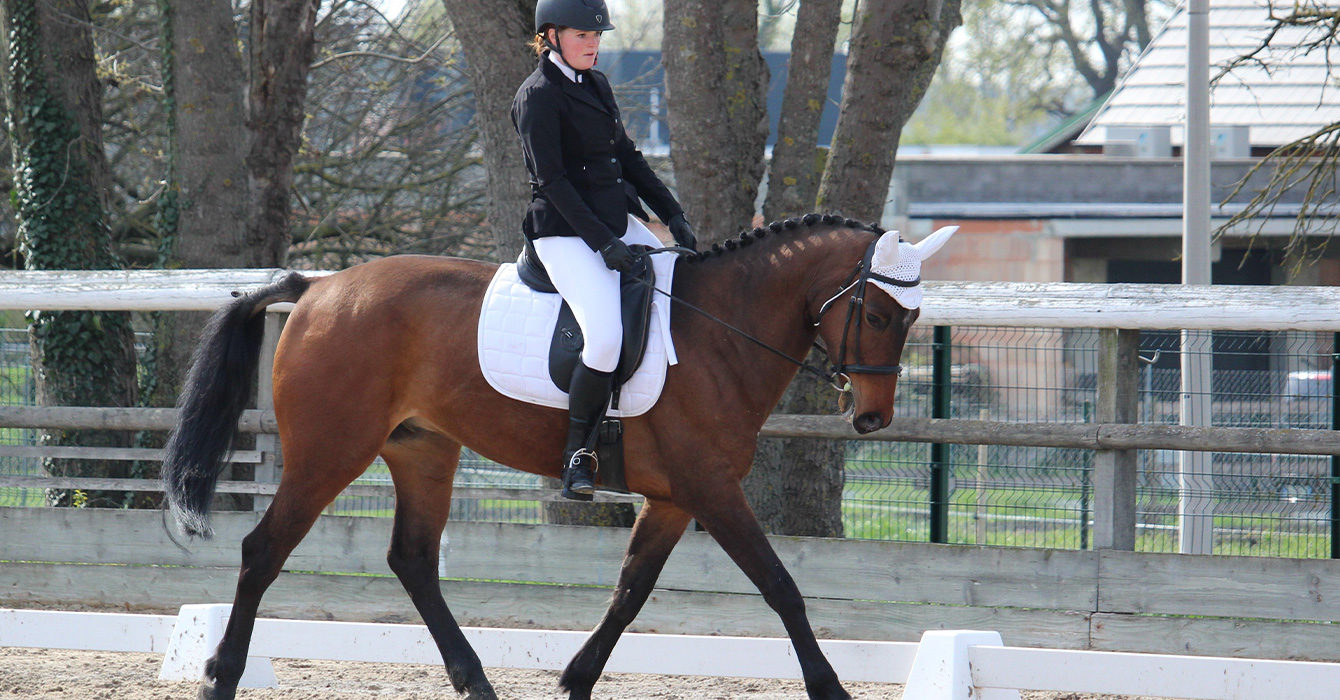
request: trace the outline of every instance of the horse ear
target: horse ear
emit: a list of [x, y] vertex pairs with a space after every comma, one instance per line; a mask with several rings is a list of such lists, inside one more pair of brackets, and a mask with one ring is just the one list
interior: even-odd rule
[[872, 260], [872, 269], [883, 269], [892, 270], [899, 258], [899, 235], [897, 231], [889, 231], [882, 234], [877, 241]]
[[947, 226], [939, 229], [924, 238], [913, 246], [918, 253], [921, 260], [927, 259], [940, 249], [959, 228], [958, 226]]

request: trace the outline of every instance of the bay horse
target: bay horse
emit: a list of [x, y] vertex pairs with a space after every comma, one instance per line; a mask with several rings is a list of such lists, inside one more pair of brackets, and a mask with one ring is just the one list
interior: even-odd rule
[[[494, 690], [442, 596], [436, 566], [461, 446], [524, 472], [558, 478], [568, 413], [506, 398], [488, 385], [480, 370], [475, 333], [482, 301], [497, 264], [445, 257], [399, 256], [371, 261], [320, 279], [295, 274], [231, 301], [212, 316], [193, 357], [162, 468], [168, 504], [183, 531], [208, 538], [208, 508], [255, 378], [265, 306], [281, 302], [296, 303], [279, 340], [273, 366], [274, 406], [284, 453], [281, 481], [266, 514], [242, 542], [242, 561], [231, 618], [201, 682], [200, 698], [233, 698], [244, 666], [260, 598], [323, 509], [380, 454], [389, 467], [397, 497], [387, 563], [405, 588], [442, 654], [451, 685], [469, 698], [494, 698]], [[877, 239], [891, 236], [893, 252], [914, 248], [890, 232], [837, 216], [813, 214], [755, 229], [680, 262], [674, 282], [675, 296], [718, 319], [677, 308], [671, 328], [681, 362], [669, 369], [662, 396], [649, 412], [625, 421], [626, 477], [629, 489], [644, 496], [610, 605], [595, 630], [561, 675], [560, 682], [571, 698], [588, 698], [621, 634], [645, 603], [668, 556], [692, 518], [699, 521], [754, 584], [782, 621], [796, 651], [810, 698], [849, 698], [817, 643], [796, 585], [770, 546], [741, 489], [761, 428], [798, 367], [719, 324], [721, 320], [792, 358], [803, 358], [815, 343], [840, 351], [834, 376], [849, 381], [854, 429], [863, 434], [887, 426], [891, 420], [899, 359], [918, 310], [905, 308], [868, 280], [891, 280], [870, 270]]]

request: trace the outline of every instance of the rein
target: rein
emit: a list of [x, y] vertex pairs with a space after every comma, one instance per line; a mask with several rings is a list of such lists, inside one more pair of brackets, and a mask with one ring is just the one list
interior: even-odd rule
[[[801, 370], [808, 372], [836, 386], [836, 372], [826, 372], [819, 368], [792, 357], [783, 351], [681, 298], [658, 288], [641, 278], [637, 278], [638, 282], [651, 288], [656, 292], [739, 335], [796, 366]], [[697, 253], [691, 249], [679, 246], [669, 246], [634, 254], [637, 257], [645, 257], [660, 253], [671, 253], [681, 256], [691, 255]], [[815, 347], [823, 351], [825, 350], [816, 343]]]
[[[873, 272], [870, 267], [876, 244], [872, 243], [843, 288], [823, 304], [813, 325], [817, 327], [835, 300], [855, 287], [855, 292], [849, 300], [848, 311], [844, 326], [838, 360], [825, 370], [796, 359], [781, 350], [679, 297], [659, 289], [638, 277], [639, 282], [650, 287], [656, 292], [737, 334], [805, 371], [828, 382], [840, 392], [850, 391], [851, 386], [849, 380], [839, 386], [837, 379], [854, 373], [902, 375], [902, 365], [876, 365], [850, 364], [846, 362], [847, 337], [853, 318], [856, 318], [857, 348], [859, 346], [861, 323], [857, 310], [863, 309], [867, 283], [872, 279], [903, 287], [913, 287], [920, 284], [920, 277], [910, 283]], [[679, 246], [669, 246], [634, 254], [640, 258], [661, 253], [670, 253], [682, 256], [694, 254], [694, 250]], [[827, 348], [815, 341], [814, 346], [832, 360]]]

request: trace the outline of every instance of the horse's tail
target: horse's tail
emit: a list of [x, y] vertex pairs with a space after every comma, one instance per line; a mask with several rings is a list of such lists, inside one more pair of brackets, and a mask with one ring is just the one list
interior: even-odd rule
[[179, 417], [166, 445], [162, 469], [162, 478], [168, 505], [179, 525], [188, 535], [209, 538], [213, 533], [208, 521], [208, 513], [219, 475], [231, 453], [240, 415], [250, 401], [258, 363], [264, 324], [264, 310], [269, 304], [298, 301], [311, 282], [294, 271], [279, 281], [235, 299], [214, 313], [203, 330], [177, 403]]

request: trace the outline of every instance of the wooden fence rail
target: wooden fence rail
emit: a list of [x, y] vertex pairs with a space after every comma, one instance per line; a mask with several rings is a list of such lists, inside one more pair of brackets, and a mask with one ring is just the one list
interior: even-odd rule
[[[1318, 455], [1340, 455], [1340, 431], [1287, 428], [1207, 427], [1111, 423], [1078, 423], [1074, 424], [895, 417], [889, 427], [869, 434], [857, 434], [846, 419], [839, 416], [772, 415], [759, 433], [762, 437], [1033, 446], [1106, 450], [1146, 449]], [[0, 428], [145, 430], [168, 431], [174, 426], [178, 410], [165, 408], [123, 408], [0, 406]], [[278, 431], [273, 411], [247, 410], [239, 422], [240, 432], [273, 433]]]
[[[973, 282], [937, 281], [924, 281], [925, 299], [919, 321], [922, 325], [1009, 327], [1225, 330], [1295, 330], [1340, 331], [1340, 287]], [[287, 271], [275, 269], [232, 269], [224, 270], [49, 271], [0, 271], [0, 309], [160, 311], [164, 310], [212, 310], [232, 299], [235, 293], [246, 292], [279, 279]], [[331, 271], [303, 271], [304, 276], [325, 276]], [[286, 305], [270, 307], [281, 312]]]

